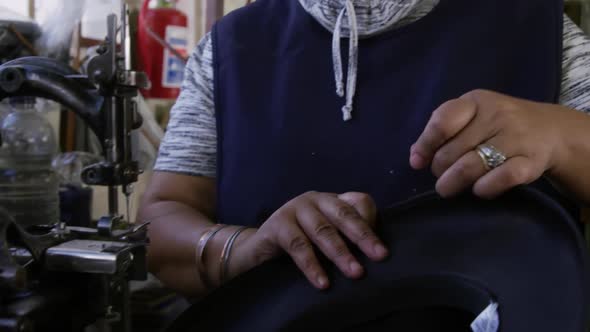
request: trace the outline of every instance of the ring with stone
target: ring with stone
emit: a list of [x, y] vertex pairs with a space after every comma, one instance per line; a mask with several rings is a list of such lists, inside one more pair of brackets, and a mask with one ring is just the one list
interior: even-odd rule
[[482, 144], [477, 147], [476, 151], [482, 160], [485, 167], [488, 171], [492, 170], [504, 164], [507, 159], [506, 155], [497, 149], [497, 148], [490, 144]]

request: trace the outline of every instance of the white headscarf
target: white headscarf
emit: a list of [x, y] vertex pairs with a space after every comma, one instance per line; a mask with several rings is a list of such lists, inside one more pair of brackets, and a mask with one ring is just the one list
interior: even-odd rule
[[350, 38], [348, 69], [346, 88], [346, 103], [342, 109], [343, 118], [346, 122], [352, 118], [353, 103], [356, 92], [358, 61], [358, 38], [366, 38], [406, 24], [408, 20], [404, 20], [417, 11], [429, 11], [437, 5], [440, 0], [298, 0], [304, 9], [317, 20], [320, 24], [333, 33], [332, 51], [337, 94], [341, 97], [345, 96], [343, 77], [342, 59], [340, 45], [342, 36]]

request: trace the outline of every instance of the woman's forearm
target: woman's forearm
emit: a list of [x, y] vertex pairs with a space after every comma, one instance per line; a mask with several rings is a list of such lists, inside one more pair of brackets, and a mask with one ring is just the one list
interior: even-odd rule
[[559, 150], [555, 152], [556, 158], [555, 166], [549, 170], [548, 175], [551, 180], [555, 183], [567, 194], [578, 201], [582, 204], [590, 206], [590, 116], [584, 113], [575, 111], [565, 111], [560, 121], [560, 127], [562, 131], [562, 140]]
[[[149, 271], [154, 274], [168, 287], [188, 296], [200, 296], [208, 291], [200, 277], [196, 253], [199, 240], [214, 224], [215, 216], [215, 179], [164, 172], [154, 172], [149, 186], [144, 195], [138, 216], [139, 222], [150, 222], [148, 229], [149, 244], [147, 257]], [[230, 236], [241, 228], [235, 226], [228, 226], [217, 232], [206, 244], [200, 268], [210, 282], [209, 288], [220, 284], [220, 267], [222, 251]], [[255, 262], [242, 249], [231, 256], [226, 272], [229, 277], [235, 276], [251, 268]], [[238, 247], [248, 233], [256, 232], [254, 229], [246, 229], [233, 243]]]
[[199, 277], [196, 262], [196, 257], [195, 253], [197, 241], [206, 228], [212, 225], [212, 221], [208, 217], [185, 204], [173, 201], [157, 201], [145, 204], [141, 209], [139, 218], [143, 221], [151, 221], [148, 230], [150, 242], [148, 249], [148, 265], [150, 272], [154, 273], [164, 284], [186, 295], [194, 296], [204, 293], [205, 289]]

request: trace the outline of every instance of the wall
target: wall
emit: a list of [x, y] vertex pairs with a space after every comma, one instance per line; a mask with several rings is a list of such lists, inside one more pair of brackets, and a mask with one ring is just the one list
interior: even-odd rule
[[225, 0], [225, 11], [226, 13], [230, 11], [245, 5], [247, 2], [247, 0]]
[[26, 1], [21, 0], [17, 1], [11, 0], [0, 0], [0, 6], [8, 9], [19, 14], [26, 16], [28, 16], [28, 2]]
[[[193, 49], [204, 34], [204, 27], [205, 21], [202, 15], [206, 0], [178, 0], [178, 9], [182, 10], [189, 18], [189, 48]], [[225, 13], [229, 12], [246, 4], [247, 0], [224, 0], [225, 4]]]
[[189, 19], [189, 31], [188, 46], [190, 50], [194, 49], [194, 48], [202, 36], [203, 24], [202, 20], [200, 18], [202, 10], [200, 0], [179, 0], [177, 4], [178, 6], [177, 8], [187, 15]]

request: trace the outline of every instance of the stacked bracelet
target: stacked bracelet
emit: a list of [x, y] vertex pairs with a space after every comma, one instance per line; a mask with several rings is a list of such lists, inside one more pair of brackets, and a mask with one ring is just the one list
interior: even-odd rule
[[203, 233], [198, 242], [196, 248], [196, 264], [200, 279], [204, 286], [208, 289], [212, 288], [212, 284], [206, 271], [205, 250], [208, 243], [220, 230], [224, 229], [227, 225], [218, 224], [213, 226], [209, 229]]
[[229, 237], [224, 246], [222, 252], [220, 259], [220, 281], [222, 284], [227, 281], [228, 275], [229, 264], [231, 251], [236, 239], [247, 227], [241, 226]]

